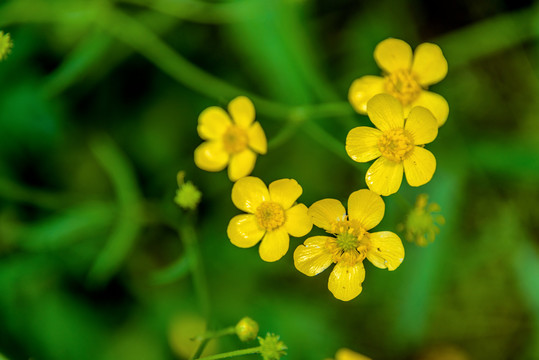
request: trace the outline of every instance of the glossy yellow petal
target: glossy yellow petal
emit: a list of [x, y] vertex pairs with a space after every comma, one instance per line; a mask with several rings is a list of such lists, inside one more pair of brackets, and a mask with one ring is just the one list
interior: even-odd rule
[[374, 53], [374, 57], [379, 67], [388, 73], [403, 69], [404, 70], [410, 69], [412, 62], [412, 49], [407, 43], [399, 39], [389, 38], [379, 43], [376, 47]]
[[348, 203], [348, 210], [349, 218], [356, 220], [363, 226], [365, 230], [369, 230], [378, 225], [384, 216], [385, 210], [385, 205], [380, 195], [377, 194], [370, 190], [362, 189], [352, 193], [349, 198]]
[[344, 348], [338, 350], [335, 356], [335, 360], [371, 360], [371, 359], [365, 356], [351, 350]]
[[248, 130], [248, 136], [249, 140], [248, 144], [250, 148], [260, 154], [266, 154], [267, 150], [267, 140], [264, 132], [259, 122], [254, 122], [252, 126]]
[[419, 96], [411, 105], [411, 107], [420, 106], [427, 108], [434, 116], [437, 119], [438, 127], [442, 126], [446, 122], [449, 112], [449, 107], [447, 101], [443, 97], [438, 94], [432, 92], [426, 91], [422, 91]]
[[230, 102], [228, 106], [228, 110], [234, 122], [238, 125], [244, 128], [248, 128], [255, 118], [255, 109], [253, 104], [250, 99], [244, 96], [239, 96], [234, 99]]
[[290, 208], [299, 197], [302, 193], [302, 187], [298, 184], [296, 180], [292, 179], [281, 179], [271, 183], [269, 186], [269, 192], [271, 200], [281, 205], [285, 210]]
[[324, 199], [316, 202], [309, 207], [308, 213], [311, 218], [314, 225], [325, 230], [329, 231], [331, 228], [331, 224], [339, 219], [343, 219], [346, 215], [346, 211], [344, 207], [341, 202], [335, 199]]
[[379, 129], [383, 131], [398, 128], [402, 128], [404, 125], [404, 114], [402, 105], [399, 100], [388, 94], [378, 94], [368, 101], [367, 108], [368, 115], [373, 124]]
[[402, 162], [398, 163], [394, 162], [383, 157], [381, 157], [374, 162], [368, 170], [365, 178], [369, 189], [380, 195], [387, 196], [397, 192], [401, 185], [403, 174], [403, 166]]
[[195, 164], [202, 170], [211, 171], [219, 171], [223, 170], [226, 166], [229, 160], [229, 156], [227, 152], [223, 149], [222, 142], [215, 140], [213, 141], [207, 141], [198, 146], [195, 150], [194, 157]]
[[348, 154], [354, 161], [361, 162], [366, 162], [375, 159], [381, 155], [378, 145], [379, 138], [382, 133], [380, 130], [370, 127], [356, 127], [349, 132], [346, 139], [346, 150]]
[[256, 160], [256, 153], [249, 149], [245, 149], [245, 150], [239, 153], [231, 155], [228, 170], [228, 176], [231, 181], [236, 181], [241, 178], [247, 176], [251, 173], [254, 168]]
[[367, 75], [357, 79], [353, 82], [349, 90], [348, 97], [349, 100], [354, 109], [359, 113], [363, 114], [367, 114], [367, 102], [374, 96], [381, 93], [385, 93], [385, 80], [383, 77]]
[[367, 253], [367, 259], [374, 265], [379, 268], [385, 269], [386, 268], [391, 271], [396, 269], [402, 262], [404, 257], [404, 248], [401, 240], [395, 233], [387, 231], [383, 231], [369, 234], [370, 244]]
[[198, 125], [197, 129], [199, 136], [203, 139], [220, 139], [223, 135], [227, 129], [232, 124], [229, 115], [220, 107], [213, 106], [204, 110], [200, 115], [198, 121]]
[[259, 248], [259, 253], [262, 259], [267, 262], [273, 262], [278, 260], [284, 256], [287, 252], [289, 247], [289, 235], [284, 227], [281, 227], [273, 231], [268, 231], [262, 240], [261, 244]]
[[326, 242], [332, 238], [324, 236], [314, 236], [316, 237], [311, 237], [306, 240], [303, 245], [298, 246], [294, 252], [294, 262], [295, 266], [299, 271], [308, 276], [314, 276], [322, 272], [332, 264], [332, 254], [326, 249]]
[[431, 112], [427, 109], [423, 107], [413, 107], [406, 121], [405, 128], [413, 137], [415, 145], [423, 145], [432, 142], [436, 137], [438, 133], [438, 125], [437, 121]]
[[421, 85], [425, 87], [439, 82], [446, 76], [448, 68], [447, 62], [439, 46], [431, 43], [422, 43], [415, 50], [412, 67], [412, 71], [415, 75]]
[[265, 233], [265, 230], [258, 225], [255, 214], [241, 214], [233, 217], [229, 223], [227, 230], [228, 237], [233, 244], [242, 248], [246, 248], [254, 246], [261, 240]]
[[432, 178], [436, 168], [436, 160], [433, 154], [429, 151], [421, 147], [415, 146], [412, 152], [407, 159], [404, 160], [404, 171], [407, 181], [410, 185], [415, 187], [423, 185], [430, 181]]
[[312, 227], [312, 222], [311, 218], [308, 214], [308, 208], [303, 204], [298, 204], [285, 211], [286, 217], [286, 221], [284, 225], [287, 232], [291, 235], [295, 237], [300, 237], [304, 236], [311, 231]]
[[344, 301], [352, 300], [360, 294], [362, 290], [362, 283], [365, 278], [365, 271], [362, 261], [353, 266], [345, 265], [344, 261], [336, 264], [336, 265], [330, 275], [328, 285], [329, 289], [337, 299]]
[[270, 199], [268, 190], [265, 184], [258, 178], [249, 176], [239, 179], [234, 185], [232, 189], [231, 197], [234, 204], [240, 210], [250, 213], [254, 213], [260, 204], [265, 201], [269, 201]]

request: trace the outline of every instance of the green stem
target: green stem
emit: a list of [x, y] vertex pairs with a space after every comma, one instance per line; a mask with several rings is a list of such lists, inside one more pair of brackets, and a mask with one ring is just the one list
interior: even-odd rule
[[204, 316], [207, 320], [209, 318], [210, 308], [209, 294], [204, 270], [202, 258], [198, 244], [198, 239], [193, 225], [193, 221], [190, 216], [187, 216], [178, 228], [178, 234], [186, 249], [186, 255], [190, 260], [191, 268], [195, 290], [200, 303], [201, 309]]
[[235, 334], [236, 331], [234, 325], [230, 327], [215, 331], [210, 331], [196, 338], [199, 340], [209, 339], [213, 339], [224, 336], [229, 335]]
[[48, 193], [38, 189], [28, 188], [5, 178], [0, 178], [0, 197], [7, 199], [30, 204], [47, 209], [57, 209], [64, 208], [73, 202], [67, 195]]
[[209, 356], [201, 358], [196, 358], [194, 359], [205, 360], [211, 360], [222, 359], [240, 356], [252, 354], [259, 353], [261, 349], [260, 345], [259, 347], [256, 347], [239, 350], [223, 353]]

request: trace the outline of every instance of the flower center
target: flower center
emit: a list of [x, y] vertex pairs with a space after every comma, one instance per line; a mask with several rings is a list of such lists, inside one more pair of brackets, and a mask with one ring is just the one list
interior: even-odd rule
[[385, 88], [388, 93], [396, 98], [404, 105], [408, 105], [418, 98], [422, 89], [413, 73], [410, 71], [401, 69], [385, 76], [386, 81]]
[[230, 125], [222, 137], [225, 151], [231, 154], [238, 153], [242, 151], [247, 147], [248, 143], [248, 137], [247, 133], [244, 129], [239, 127], [235, 125]]
[[285, 213], [281, 205], [274, 202], [264, 201], [257, 209], [255, 214], [257, 221], [260, 226], [268, 231], [272, 231], [282, 226], [285, 222]]
[[410, 133], [408, 133], [404, 128], [398, 128], [396, 129], [392, 129], [385, 132], [380, 136], [378, 143], [378, 147], [383, 156], [388, 159], [395, 162], [400, 162], [407, 158], [413, 149], [414, 145], [414, 141]]
[[335, 263], [344, 262], [351, 266], [363, 261], [366, 258], [368, 234], [364, 228], [356, 220], [350, 220], [346, 219], [339, 220], [333, 223], [329, 232], [335, 234], [336, 237], [327, 241], [326, 246], [328, 250], [332, 253], [332, 258]]

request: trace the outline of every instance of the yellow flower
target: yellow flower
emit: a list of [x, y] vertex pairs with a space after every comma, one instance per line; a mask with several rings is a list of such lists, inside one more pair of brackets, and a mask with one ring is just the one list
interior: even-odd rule
[[247, 97], [241, 96], [232, 100], [228, 106], [228, 115], [222, 108], [214, 106], [205, 109], [200, 115], [197, 129], [201, 138], [207, 141], [198, 146], [194, 155], [195, 162], [198, 167], [207, 171], [221, 171], [228, 165], [228, 175], [231, 181], [235, 181], [251, 173], [255, 165], [257, 154], [265, 154], [267, 150], [267, 141], [263, 130], [259, 122], [255, 122], [255, 109], [253, 104]]
[[448, 66], [440, 48], [436, 45], [431, 43], [424, 43], [418, 46], [413, 54], [410, 46], [402, 40], [390, 38], [379, 43], [375, 49], [374, 54], [375, 60], [384, 73], [384, 77], [374, 76], [364, 76], [354, 81], [349, 89], [349, 100], [356, 111], [363, 114], [367, 114], [367, 103], [375, 94], [387, 93], [398, 99], [404, 107], [405, 117], [414, 106], [422, 106], [430, 110], [437, 120], [439, 127], [446, 122], [449, 111], [448, 103], [442, 96], [426, 90], [431, 85], [439, 82], [446, 76]]
[[336, 237], [322, 236], [310, 237], [294, 251], [294, 262], [297, 269], [308, 276], [317, 275], [334, 263], [336, 264], [329, 278], [328, 288], [336, 298], [345, 301], [351, 300], [360, 294], [365, 276], [363, 261], [366, 257], [375, 266], [383, 269], [394, 270], [400, 265], [404, 257], [404, 250], [401, 240], [395, 233], [387, 231], [369, 233], [368, 231], [378, 225], [384, 216], [385, 204], [380, 196], [369, 190], [364, 189], [351, 193], [348, 202], [348, 216], [343, 205], [336, 199], [324, 199], [316, 202], [307, 210], [314, 224]]
[[346, 139], [346, 151], [353, 160], [359, 162], [366, 162], [378, 158], [370, 167], [366, 174], [366, 182], [369, 188], [379, 194], [386, 196], [397, 192], [400, 187], [404, 171], [408, 183], [415, 187], [423, 185], [430, 181], [436, 169], [436, 160], [433, 154], [421, 146], [431, 142], [436, 138], [438, 131], [436, 121], [431, 112], [422, 107], [413, 107], [405, 122], [402, 104], [391, 95], [380, 94], [373, 97], [368, 103], [367, 110], [369, 118], [377, 128], [365, 127], [356, 127], [349, 132]]
[[[344, 348], [340, 348], [337, 352], [335, 356], [335, 360], [371, 360], [371, 359], [365, 356], [351, 350]], [[327, 359], [330, 360], [332, 359]]]
[[272, 182], [269, 186], [269, 190], [259, 177], [244, 177], [235, 183], [232, 190], [232, 200], [236, 207], [248, 213], [233, 217], [228, 226], [227, 233], [230, 240], [234, 245], [244, 248], [252, 247], [262, 240], [259, 250], [259, 254], [264, 261], [271, 262], [277, 261], [287, 253], [289, 246], [289, 235], [300, 237], [305, 235], [312, 229], [312, 223], [307, 211], [307, 207], [303, 204], [294, 204], [302, 193], [302, 187], [293, 179], [283, 179]]

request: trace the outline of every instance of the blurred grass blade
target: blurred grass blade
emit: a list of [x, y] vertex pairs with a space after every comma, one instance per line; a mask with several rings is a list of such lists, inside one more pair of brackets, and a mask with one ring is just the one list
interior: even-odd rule
[[95, 262], [89, 274], [90, 283], [104, 283], [119, 269], [133, 246], [141, 228], [141, 211], [140, 206], [141, 198], [135, 178], [135, 174], [128, 161], [111, 139], [107, 137], [96, 138], [90, 145], [97, 159], [109, 176], [113, 184], [117, 197], [119, 214], [117, 221], [107, 242]]
[[186, 255], [181, 256], [178, 260], [168, 267], [159, 271], [155, 272], [153, 275], [153, 282], [158, 285], [163, 285], [172, 283], [176, 281], [189, 274], [192, 264], [191, 257]]
[[16, 241], [17, 245], [27, 250], [38, 251], [54, 250], [58, 248], [78, 242], [84, 239], [94, 238], [104, 233], [112, 224], [116, 215], [115, 208], [112, 204], [98, 203], [87, 203], [82, 205], [69, 209], [56, 216], [52, 216], [36, 224], [24, 228]]

